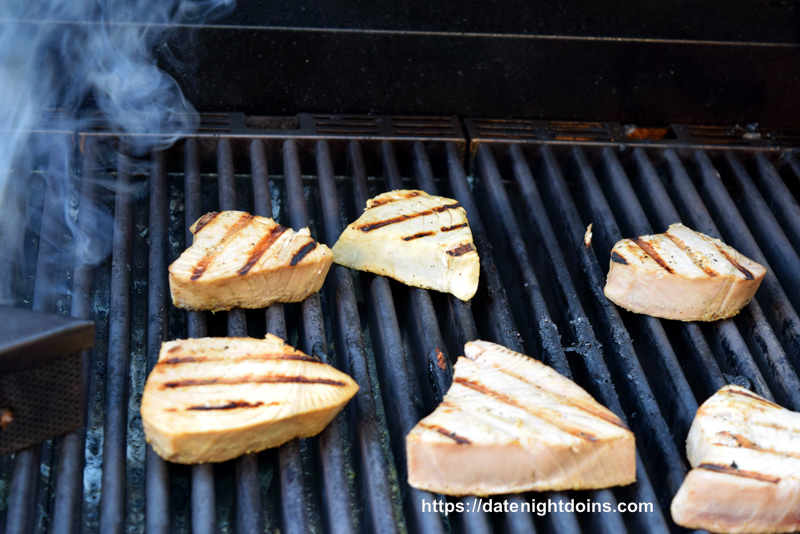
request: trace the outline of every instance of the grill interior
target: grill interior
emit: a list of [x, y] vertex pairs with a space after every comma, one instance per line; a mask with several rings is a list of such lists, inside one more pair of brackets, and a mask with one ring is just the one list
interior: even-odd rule
[[[3, 235], [0, 248], [25, 247], [24, 263], [4, 265], [19, 289], [19, 306], [91, 318], [98, 325], [95, 347], [84, 354], [88, 404], [86, 429], [0, 459], [0, 522], [7, 532], [189, 532], [585, 532], [664, 532], [675, 529], [668, 507], [687, 470], [683, 443], [698, 405], [725, 383], [740, 383], [790, 409], [800, 410], [800, 324], [796, 310], [800, 308], [800, 207], [800, 164], [790, 150], [776, 150], [762, 139], [744, 143], [668, 141], [619, 142], [620, 125], [517, 125], [467, 120], [468, 142], [457, 120], [406, 118], [392, 121], [324, 116], [272, 122], [283, 126], [269, 133], [254, 133], [257, 124], [222, 115], [206, 120], [198, 135], [152, 155], [146, 174], [129, 157], [126, 142], [97, 128], [74, 136], [75, 154], [70, 162], [50, 162], [71, 167], [82, 179], [72, 184], [78, 226], [92, 228], [84, 206], [95, 203], [114, 209], [113, 254], [96, 268], [41, 259], [62, 230], [48, 223], [48, 209], [25, 236]], [[654, 513], [441, 514], [422, 511], [421, 503], [438, 497], [405, 484], [403, 437], [418, 420], [433, 410], [451, 383], [452, 363], [471, 339], [488, 339], [538, 358], [574, 380], [627, 422], [638, 438], [637, 484], [611, 490], [506, 496], [511, 503], [537, 499], [656, 503]], [[187, 245], [189, 225], [209, 210], [239, 209], [271, 217], [292, 228], [310, 226], [313, 237], [331, 246], [372, 195], [395, 188], [417, 188], [457, 199], [467, 210], [482, 268], [479, 292], [470, 303], [334, 265], [321, 292], [300, 304], [215, 314], [179, 311], [169, 301], [167, 267]], [[322, 435], [218, 465], [184, 466], [164, 463], [145, 444], [138, 408], [144, 383], [164, 339], [206, 336], [262, 336], [269, 331], [352, 375], [362, 390]], [[755, 299], [735, 319], [706, 324], [670, 322], [620, 311], [602, 295], [611, 246], [621, 238], [662, 231], [676, 221], [720, 238], [770, 269]], [[39, 212], [56, 186], [47, 173], [12, 177], [21, 192], [18, 201]], [[36, 285], [55, 278], [69, 281], [60, 296], [37, 291]], [[593, 223], [592, 247], [584, 244], [586, 226]], [[116, 195], [102, 184], [115, 181]]]

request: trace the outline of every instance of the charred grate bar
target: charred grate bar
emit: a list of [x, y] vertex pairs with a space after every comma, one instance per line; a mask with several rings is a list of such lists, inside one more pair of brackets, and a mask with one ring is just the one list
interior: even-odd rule
[[[674, 529], [668, 507], [688, 468], [683, 444], [697, 406], [723, 384], [737, 382], [791, 409], [800, 410], [800, 335], [797, 231], [800, 227], [800, 166], [791, 151], [778, 148], [778, 136], [729, 136], [677, 127], [635, 138], [631, 129], [616, 124], [466, 119], [467, 142], [456, 118], [307, 115], [284, 118], [251, 118], [238, 114], [204, 114], [199, 134], [150, 155], [146, 168], [129, 158], [126, 141], [105, 132], [101, 123], [74, 139], [77, 157], [69, 162], [52, 161], [48, 172], [54, 176], [64, 164], [82, 178], [74, 184], [78, 224], [91, 228], [90, 205], [113, 211], [113, 254], [97, 267], [58, 262], [48, 245], [60, 231], [47, 208], [49, 176], [16, 177], [19, 207], [42, 211], [41, 228], [15, 240], [3, 233], [2, 250], [22, 245], [25, 261], [8, 266], [19, 289], [19, 305], [93, 319], [97, 324], [97, 344], [84, 357], [88, 407], [85, 429], [0, 460], [0, 480], [11, 489], [0, 510], [6, 532], [123, 532], [250, 532], [279, 529], [286, 532], [666, 532]], [[447, 515], [423, 511], [421, 505], [443, 497], [407, 487], [404, 434], [439, 402], [452, 381], [452, 366], [466, 341], [485, 338], [537, 357], [576, 381], [627, 422], [637, 437], [637, 484], [608, 490], [501, 496], [510, 502], [590, 500], [614, 507], [620, 502], [653, 502], [653, 513], [468, 513]], [[192, 239], [188, 226], [209, 210], [238, 209], [273, 218], [289, 228], [311, 227], [312, 237], [331, 246], [373, 195], [397, 188], [416, 188], [453, 198], [466, 208], [481, 261], [481, 285], [472, 302], [408, 287], [388, 279], [333, 266], [321, 292], [300, 304], [210, 314], [177, 310], [170, 304], [166, 269]], [[155, 365], [161, 341], [183, 337], [262, 335], [270, 331], [306, 352], [352, 375], [362, 390], [322, 435], [216, 465], [182, 466], [164, 462], [145, 445], [137, 408], [146, 374]], [[602, 293], [611, 247], [619, 238], [660, 231], [678, 221], [729, 243], [770, 270], [756, 298], [736, 318], [709, 324], [677, 323], [629, 314], [609, 303]], [[62, 296], [43, 291], [60, 276], [72, 282]], [[466, 497], [451, 500], [471, 510], [479, 501]], [[584, 231], [593, 223], [593, 245], [584, 245]], [[119, 193], [109, 194], [102, 180], [113, 180]], [[40, 189], [22, 187], [29, 178]]]

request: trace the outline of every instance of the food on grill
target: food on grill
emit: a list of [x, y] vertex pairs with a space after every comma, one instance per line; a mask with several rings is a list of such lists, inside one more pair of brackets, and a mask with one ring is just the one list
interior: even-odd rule
[[459, 358], [454, 368], [453, 384], [436, 410], [417, 424], [407, 436], [408, 482], [413, 487], [449, 495], [483, 495], [534, 490], [598, 489], [635, 482], [636, 465], [634, 436], [620, 418], [597, 402], [584, 390], [546, 365], [526, 356], [489, 342], [477, 341], [466, 344], [464, 357]]
[[349, 376], [291, 347], [278, 337], [268, 334], [265, 340], [246, 338], [203, 338], [171, 341], [162, 344], [158, 361], [147, 380], [142, 398], [141, 415], [147, 441], [160, 456], [169, 461], [188, 464], [225, 461], [243, 454], [278, 446], [294, 438], [310, 437], [322, 431], [359, 389]]
[[248, 308], [262, 308], [277, 302], [299, 302], [320, 290], [334, 258], [329, 248], [313, 240], [307, 227], [297, 232], [279, 225], [271, 219], [252, 215], [238, 211], [208, 212], [190, 227], [195, 241], [169, 268], [169, 280], [172, 299], [175, 306], [191, 310], [228, 310], [235, 307]]
[[792, 532], [800, 530], [800, 413], [789, 411], [739, 386], [729, 385], [721, 389], [700, 407], [691, 427], [687, 441], [687, 456], [694, 469], [690, 471], [672, 502], [671, 511], [674, 522], [685, 527], [723, 533], [765, 533]]
[[630, 311], [667, 319], [687, 321], [711, 321], [728, 318], [737, 314], [753, 297], [766, 273], [765, 268], [719, 240], [694, 231], [680, 224], [672, 224], [665, 233], [621, 240], [612, 248], [609, 274], [605, 288], [605, 295], [616, 304]]
[[465, 210], [454, 200], [414, 190], [395, 190], [368, 200], [365, 212], [353, 223], [348, 226], [332, 249], [336, 263], [347, 267], [390, 277], [411, 286], [451, 293], [462, 300], [470, 300], [477, 291], [480, 267], [478, 254], [475, 249]]

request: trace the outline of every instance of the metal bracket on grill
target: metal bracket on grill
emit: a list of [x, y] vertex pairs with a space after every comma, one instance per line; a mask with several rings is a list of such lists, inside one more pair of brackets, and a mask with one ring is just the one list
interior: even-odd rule
[[608, 122], [554, 121], [538, 120], [512, 120], [477, 118], [468, 118], [464, 120], [472, 148], [479, 143], [512, 143], [527, 142], [545, 144], [568, 144], [638, 146], [661, 146], [677, 148], [684, 146], [695, 148], [741, 148], [774, 150], [800, 146], [800, 130], [777, 129], [761, 130], [756, 125], [724, 127], [675, 124], [664, 127], [645, 127]]

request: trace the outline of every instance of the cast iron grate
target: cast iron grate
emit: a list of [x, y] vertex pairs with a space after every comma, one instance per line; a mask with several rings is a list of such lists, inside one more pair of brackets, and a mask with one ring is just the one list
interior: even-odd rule
[[[673, 529], [668, 506], [687, 470], [683, 443], [697, 405], [726, 382], [737, 381], [791, 409], [800, 409], [799, 357], [800, 256], [799, 164], [789, 151], [738, 149], [699, 150], [684, 145], [633, 147], [603, 137], [585, 145], [532, 138], [495, 140], [472, 135], [468, 161], [474, 177], [464, 170], [466, 142], [446, 119], [393, 118], [394, 128], [412, 131], [411, 137], [293, 130], [293, 119], [273, 120], [269, 135], [226, 131], [231, 115], [203, 119], [209, 131], [152, 154], [146, 174], [127, 157], [126, 141], [94, 129], [79, 134], [72, 166], [83, 178], [75, 187], [79, 225], [91, 224], [83, 215], [88, 204], [102, 204], [114, 210], [113, 256], [93, 270], [80, 265], [60, 265], [60, 272], [36, 272], [53, 262], [36, 261], [36, 254], [49, 254], [34, 235], [24, 237], [28, 260], [14, 268], [22, 305], [95, 319], [98, 340], [87, 359], [87, 429], [0, 460], [0, 522], [7, 532], [216, 532], [500, 532], [666, 532]], [[422, 511], [421, 503], [438, 497], [405, 485], [403, 437], [415, 422], [433, 409], [451, 383], [452, 363], [466, 340], [485, 338], [537, 357], [575, 380], [629, 423], [638, 438], [638, 482], [630, 487], [590, 492], [556, 492], [502, 497], [514, 502], [537, 499], [656, 503], [653, 513], [467, 513], [446, 515]], [[331, 245], [372, 195], [403, 186], [454, 197], [466, 208], [482, 263], [480, 291], [470, 303], [334, 266], [322, 292], [301, 304], [216, 314], [186, 313], [170, 305], [166, 268], [185, 247], [189, 225], [206, 211], [237, 208], [272, 217], [295, 228], [309, 225], [315, 238]], [[352, 374], [362, 390], [323, 435], [222, 464], [189, 467], [164, 463], [144, 444], [138, 405], [147, 372], [155, 362], [161, 340], [188, 336], [263, 335], [268, 331], [286, 337], [294, 345]], [[756, 298], [736, 319], [706, 325], [678, 324], [621, 312], [601, 295], [611, 245], [621, 237], [661, 231], [677, 220], [724, 240], [771, 269]], [[62, 275], [72, 283], [68, 295], [33, 299], [38, 281]], [[49, 191], [47, 175], [14, 178], [32, 183], [24, 202], [43, 204]], [[101, 186], [106, 178], [116, 180], [118, 194], [111, 195]], [[593, 247], [583, 245], [587, 224], [593, 223]], [[425, 139], [431, 129], [449, 132]], [[471, 511], [473, 497], [461, 499]]]

